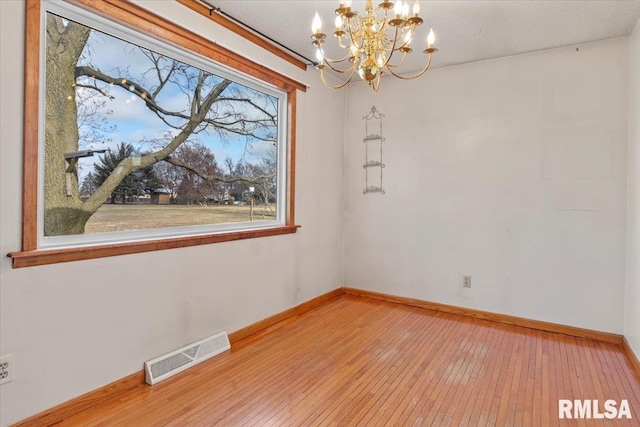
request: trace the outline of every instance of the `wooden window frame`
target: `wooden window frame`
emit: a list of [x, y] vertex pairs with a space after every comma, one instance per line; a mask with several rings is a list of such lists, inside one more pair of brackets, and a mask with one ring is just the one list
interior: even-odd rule
[[[275, 227], [169, 238], [66, 248], [38, 249], [38, 189], [39, 137], [40, 74], [41, 0], [26, 0], [25, 57], [23, 179], [22, 251], [7, 254], [13, 259], [13, 267], [17, 268], [175, 248], [295, 233], [299, 226], [295, 225], [294, 209], [295, 205], [296, 103], [297, 91], [306, 91], [305, 85], [248, 59], [125, 0], [64, 0], [69, 3], [153, 37], [164, 40], [274, 86], [287, 93], [288, 136], [286, 221], [284, 225]], [[139, 27], [140, 21], [145, 23], [144, 30]]]
[[177, 2], [223, 27], [239, 35], [247, 40], [264, 49], [295, 66], [305, 71], [307, 70], [307, 64], [296, 57], [286, 52], [282, 49], [270, 43], [262, 37], [239, 24], [225, 17], [216, 10], [197, 0], [176, 0]]

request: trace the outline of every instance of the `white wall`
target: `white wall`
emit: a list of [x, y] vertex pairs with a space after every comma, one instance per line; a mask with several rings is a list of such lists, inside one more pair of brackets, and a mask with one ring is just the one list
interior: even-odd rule
[[[628, 125], [628, 39], [624, 38], [560, 49], [432, 70], [420, 79], [408, 82], [385, 78], [377, 95], [363, 84], [351, 85], [348, 94], [345, 160], [344, 278], [348, 286], [614, 333], [623, 333], [626, 152]], [[374, 104], [385, 115], [384, 180], [385, 195], [363, 195], [364, 181], [364, 124], [362, 118]], [[463, 275], [472, 275], [472, 289], [462, 288]]]
[[342, 188], [344, 93], [329, 91], [320, 85], [312, 68], [306, 73], [274, 57], [242, 39], [229, 34], [175, 2], [146, 2], [146, 6], [181, 24], [304, 82], [312, 87], [305, 93], [299, 93], [298, 114], [296, 222], [303, 226], [297, 234], [14, 270], [4, 254], [20, 249], [23, 55], [24, 4], [17, 1], [0, 1], [1, 84], [0, 129], [0, 252], [0, 353], [14, 355], [15, 379], [0, 387], [0, 425], [7, 425], [142, 369], [143, 361], [224, 329], [231, 332], [341, 286], [342, 282]]
[[[0, 425], [6, 425], [139, 370], [145, 360], [219, 330], [235, 330], [342, 285], [350, 286], [605, 331], [624, 333], [640, 354], [638, 197], [640, 160], [639, 85], [640, 31], [637, 27], [631, 41], [620, 39], [497, 60], [433, 70], [420, 80], [407, 83], [385, 78], [380, 94], [373, 94], [362, 83], [349, 87], [345, 122], [344, 92], [329, 91], [320, 85], [314, 70], [301, 71], [172, 2], [137, 2], [143, 6], [311, 86], [307, 94], [298, 94], [297, 221], [303, 227], [297, 234], [261, 239], [14, 270], [8, 258], [0, 257], [0, 354], [14, 354], [16, 378], [0, 388]], [[23, 47], [24, 14], [22, 1], [0, 1], [0, 96], [0, 254], [20, 249]], [[363, 117], [374, 103], [385, 115], [385, 195], [363, 195]], [[627, 138], [629, 143], [627, 274], [625, 307], [625, 153]], [[472, 289], [461, 288], [462, 274], [473, 275]], [[251, 269], [245, 267], [247, 256], [252, 260]]]
[[625, 311], [625, 335], [636, 355], [640, 360], [640, 20], [629, 40], [629, 132], [628, 155], [628, 172], [627, 227], [626, 280]]

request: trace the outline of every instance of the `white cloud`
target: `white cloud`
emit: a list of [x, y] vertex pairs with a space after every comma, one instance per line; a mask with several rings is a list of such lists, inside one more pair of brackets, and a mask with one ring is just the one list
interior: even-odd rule
[[259, 141], [252, 144], [248, 151], [250, 155], [259, 159], [266, 159], [271, 158], [274, 149], [274, 145], [271, 142]]

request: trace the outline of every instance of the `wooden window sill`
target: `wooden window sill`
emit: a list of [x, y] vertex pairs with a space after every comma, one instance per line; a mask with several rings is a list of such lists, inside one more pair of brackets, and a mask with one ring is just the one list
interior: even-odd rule
[[254, 230], [227, 232], [223, 233], [163, 239], [89, 246], [43, 250], [22, 251], [9, 253], [8, 256], [13, 259], [13, 268], [19, 268], [28, 267], [74, 261], [114, 256], [185, 247], [264, 237], [296, 233], [299, 225], [287, 225], [277, 227]]

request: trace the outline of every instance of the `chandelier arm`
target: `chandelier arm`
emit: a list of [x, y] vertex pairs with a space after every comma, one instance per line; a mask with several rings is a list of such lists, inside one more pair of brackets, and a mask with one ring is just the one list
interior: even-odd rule
[[[382, 34], [382, 36], [379, 42], [381, 46], [382, 51], [385, 53], [385, 57], [387, 52], [391, 52], [392, 50], [393, 44], [391, 40], [386, 34]], [[385, 63], [386, 65], [386, 60]]]
[[381, 19], [380, 31], [382, 32], [386, 32], [386, 28], [388, 27], [388, 18], [387, 14], [388, 10], [385, 9], [384, 14], [384, 15]]
[[324, 50], [320, 47], [319, 49], [322, 56], [323, 60], [326, 64], [328, 66], [334, 71], [343, 73], [349, 70], [349, 68], [348, 67], [345, 71], [341, 71], [332, 66], [332, 64], [338, 64], [345, 61], [349, 59], [350, 55], [350, 53], [339, 59], [332, 59], [325, 56]]
[[412, 76], [405, 76], [395, 73], [392, 68], [390, 68], [387, 64], [387, 70], [394, 76], [403, 80], [409, 80], [417, 78], [423, 75], [430, 67], [432, 58], [432, 54], [429, 54], [429, 58], [427, 63], [424, 69], [417, 74]]
[[351, 45], [344, 45], [342, 42], [342, 38], [341, 36], [338, 40], [338, 46], [344, 49], [349, 49]]
[[[353, 34], [352, 22], [351, 18], [347, 18], [347, 22], [346, 29], [347, 27], [347, 32], [351, 41], [351, 45], [356, 45], [357, 47], [357, 44], [354, 39]], [[359, 27], [359, 26], [360, 25], [356, 26]]]
[[375, 91], [373, 92], [378, 92], [379, 90], [381, 78], [381, 73], [380, 73], [375, 80], [371, 83], [370, 87]]
[[386, 35], [386, 32], [381, 35], [381, 43], [386, 43], [390, 45], [392, 42], [390, 38]]
[[[327, 61], [325, 59], [325, 65], [331, 69], [333, 71], [342, 74], [350, 72], [351, 72], [352, 75], [356, 67], [356, 63], [354, 62], [349, 68], [345, 69], [341, 69], [337, 68], [334, 66], [335, 62], [331, 63], [333, 62]], [[339, 61], [338, 63], [342, 62], [343, 61]]]
[[386, 67], [388, 67], [388, 65], [396, 49], [395, 47], [397, 42], [398, 32], [398, 28], [396, 25], [395, 30], [393, 45], [389, 51], [389, 56], [386, 60], [381, 66], [381, 68]]
[[347, 60], [350, 58], [350, 53], [348, 53], [343, 57], [339, 59], [335, 59], [327, 58], [324, 54], [324, 52], [322, 52], [322, 56], [324, 61], [333, 63], [334, 64], [338, 64]]
[[344, 82], [336, 86], [329, 84], [326, 80], [324, 73], [324, 69], [320, 68], [320, 74], [321, 80], [325, 86], [331, 89], [339, 89], [345, 86], [352, 80], [354, 72], [354, 70], [352, 70], [350, 75], [348, 79]]
[[392, 64], [388, 63], [387, 62], [386, 67], [393, 68], [398, 68], [402, 66], [405, 62], [407, 57], [408, 56], [406, 52], [403, 52], [403, 54], [402, 58], [400, 62], [396, 64]]
[[382, 33], [379, 42], [380, 47], [377, 51], [381, 52], [385, 60], [382, 66], [383, 68], [388, 63], [390, 58], [387, 58], [386, 59], [387, 53], [391, 54], [393, 50], [393, 43], [391, 39], [385, 34], [387, 33]]
[[325, 61], [325, 65], [333, 71], [342, 74], [349, 73], [349, 72], [353, 73], [355, 69], [355, 66], [353, 65], [349, 68], [343, 70], [335, 67], [330, 63]]
[[376, 23], [379, 27], [379, 28], [375, 33], [379, 34], [384, 35], [385, 32], [387, 27], [387, 23], [385, 19], [383, 19], [379, 21], [376, 21]]
[[408, 30], [411, 34], [411, 37], [410, 37], [408, 42], [404, 42], [404, 38], [406, 37], [406, 33], [402, 33], [405, 34], [405, 37], [402, 37], [403, 41], [403, 44], [394, 50], [399, 50], [405, 47], [409, 47], [408, 46], [413, 39], [413, 38], [415, 34], [415, 25], [412, 25], [410, 29]]
[[387, 22], [386, 10], [385, 9], [385, 13], [382, 17], [378, 18], [377, 10], [381, 9], [378, 7], [372, 16], [374, 22], [378, 28], [378, 30], [374, 32], [380, 34], [384, 34], [385, 30], [386, 30]]

